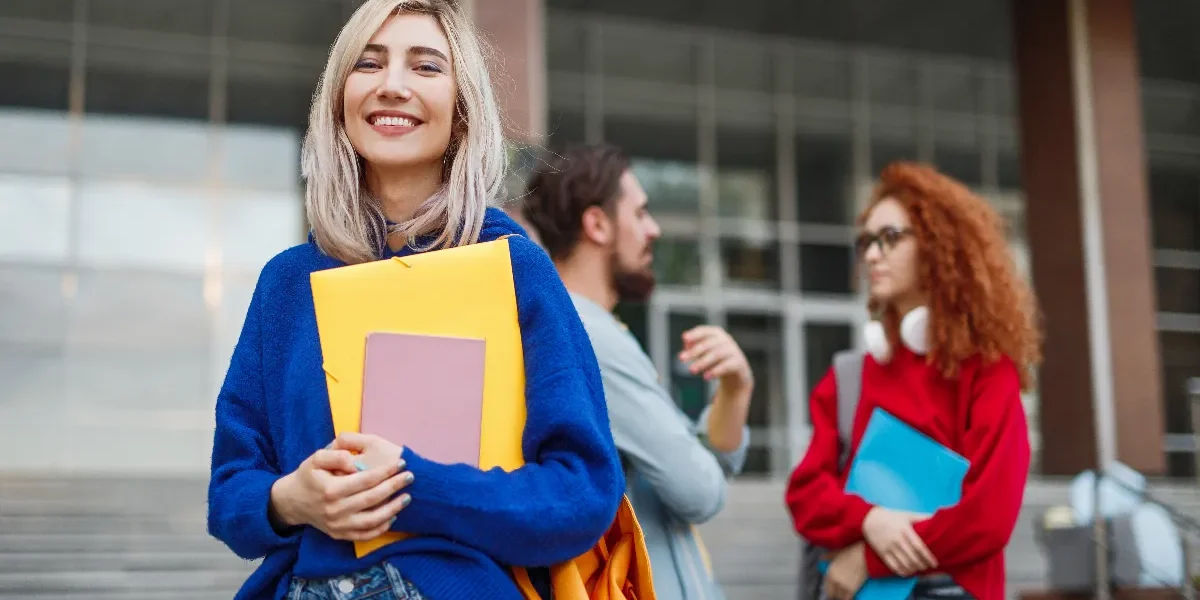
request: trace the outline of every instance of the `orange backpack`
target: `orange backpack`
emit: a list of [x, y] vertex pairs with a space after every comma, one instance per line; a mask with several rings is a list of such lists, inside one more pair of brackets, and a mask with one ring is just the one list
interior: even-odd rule
[[[617, 514], [608, 531], [591, 550], [572, 560], [549, 567], [553, 600], [655, 600], [649, 557], [642, 531], [627, 497], [623, 497]], [[514, 576], [525, 600], [552, 600], [539, 596], [525, 568], [513, 568]]]

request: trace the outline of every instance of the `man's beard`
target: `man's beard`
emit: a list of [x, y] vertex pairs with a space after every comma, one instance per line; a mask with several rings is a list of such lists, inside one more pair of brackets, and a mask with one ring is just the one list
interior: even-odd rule
[[622, 266], [619, 258], [615, 251], [611, 257], [610, 263], [612, 272], [611, 276], [612, 284], [617, 294], [619, 302], [625, 302], [640, 303], [648, 300], [656, 284], [656, 279], [652, 267], [648, 266], [644, 268], [634, 269], [627, 269]]

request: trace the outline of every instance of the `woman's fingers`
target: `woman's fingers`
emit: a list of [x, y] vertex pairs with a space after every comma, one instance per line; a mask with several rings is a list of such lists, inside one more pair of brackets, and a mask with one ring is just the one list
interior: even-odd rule
[[[360, 535], [367, 535], [381, 529], [385, 531], [389, 528], [395, 516], [411, 502], [411, 496], [407, 494], [401, 494], [387, 503], [368, 511], [358, 513], [350, 517], [348, 521], [348, 528]], [[369, 539], [373, 536], [358, 539]]]
[[345, 450], [327, 448], [319, 450], [312, 455], [312, 466], [319, 469], [327, 471], [334, 474], [353, 473], [358, 471], [354, 463], [355, 461], [354, 455]]
[[372, 509], [385, 502], [401, 490], [411, 484], [414, 479], [413, 473], [409, 471], [404, 471], [395, 474], [379, 484], [373, 487], [349, 497], [344, 500], [345, 504], [343, 514], [353, 514]]
[[400, 470], [401, 466], [399, 462], [391, 462], [350, 475], [331, 478], [325, 482], [324, 500], [331, 503], [336, 502], [377, 486], [396, 474]]
[[908, 529], [904, 534], [905, 539], [910, 549], [917, 564], [917, 570], [925, 570], [934, 568], [938, 565], [936, 559], [922, 539], [912, 529]]

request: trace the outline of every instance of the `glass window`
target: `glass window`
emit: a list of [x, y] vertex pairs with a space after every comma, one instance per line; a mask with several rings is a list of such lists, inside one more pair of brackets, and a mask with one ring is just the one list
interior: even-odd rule
[[304, 240], [303, 202], [297, 193], [240, 192], [232, 191], [225, 194], [222, 205], [223, 217], [221, 225], [221, 259], [225, 266], [257, 272], [271, 258], [280, 252]]
[[853, 330], [851, 326], [846, 324], [806, 323], [803, 327], [803, 334], [806, 364], [807, 395], [811, 395], [812, 391], [828, 371], [832, 364], [833, 355], [838, 352], [852, 348], [853, 344], [852, 340]]
[[552, 14], [547, 17], [547, 26], [545, 30], [546, 40], [546, 58], [548, 71], [562, 71], [576, 73], [583, 73], [588, 70], [587, 56], [588, 31], [584, 19], [562, 18]]
[[796, 141], [796, 153], [797, 216], [802, 223], [845, 224], [851, 221], [853, 203], [849, 197], [852, 166], [851, 144], [848, 137], [838, 136], [801, 135]]
[[[1187, 388], [1189, 378], [1200, 376], [1200, 334], [1193, 333], [1160, 331], [1159, 336], [1163, 374], [1163, 385], [1165, 428], [1166, 433], [1192, 434], [1192, 407]], [[1168, 475], [1179, 477], [1193, 477], [1196, 467], [1194, 457], [1191, 453], [1168, 453]]]
[[84, 108], [89, 113], [122, 115], [129, 114], [204, 120], [209, 118], [209, 86], [211, 66], [209, 51], [210, 41], [202, 38], [187, 38], [172, 41], [167, 48], [162, 49], [140, 42], [136, 44], [126, 41], [127, 35], [119, 31], [92, 29], [89, 35]]
[[913, 137], [906, 139], [896, 139], [896, 135], [889, 139], [873, 139], [870, 148], [870, 161], [871, 169], [869, 175], [872, 180], [877, 179], [882, 170], [891, 163], [898, 161], [914, 161], [919, 160], [919, 155], [915, 135], [913, 131]]
[[[44, 110], [0, 109], [0, 129], [3, 133], [5, 143], [0, 143], [0, 171], [67, 174], [69, 170], [70, 154], [70, 129], [67, 112]], [[5, 76], [0, 71], [0, 79]]]
[[648, 330], [648, 309], [645, 303], [624, 302], [618, 304], [614, 312], [618, 320], [626, 325], [630, 332], [638, 341], [644, 352], [649, 353]]
[[549, 147], [555, 150], [562, 150], [569, 146], [586, 142], [585, 119], [583, 114], [571, 111], [559, 111], [552, 108], [549, 114], [547, 125], [547, 131], [550, 139]]
[[[179, 352], [148, 348], [126, 349], [68, 349], [66, 353], [67, 370], [66, 403], [68, 410], [81, 408], [90, 411], [131, 410], [164, 414], [184, 410], [196, 411], [212, 406], [214, 399], [209, 370], [209, 354], [206, 346], [195, 351]], [[143, 443], [139, 440], [134, 444], [139, 446]]]
[[[781, 319], [775, 315], [744, 313], [730, 313], [727, 317], [727, 330], [742, 349], [755, 376], [756, 383], [752, 397], [747, 422], [751, 430], [751, 447], [766, 448], [768, 458], [791, 460], [781, 454], [786, 452], [785, 448], [771, 448], [771, 439], [781, 436], [772, 436], [771, 431], [783, 431], [786, 427], [782, 406], [778, 404], [782, 398], [782, 383], [784, 379], [782, 354]], [[745, 473], [770, 473], [772, 463], [751, 465], [748, 459]]]
[[5, 0], [0, 3], [0, 17], [11, 17], [53, 22], [71, 22], [74, 18], [74, 10], [75, 0]]
[[209, 142], [208, 126], [202, 123], [128, 116], [97, 116], [87, 117], [83, 123], [81, 171], [86, 178], [113, 178], [176, 183], [183, 182], [203, 182], [207, 177]]
[[800, 248], [800, 259], [801, 271], [800, 275], [801, 291], [808, 293], [843, 294], [853, 294], [852, 283], [854, 253], [849, 245], [803, 244]]
[[1154, 165], [1152, 161], [1149, 171], [1149, 184], [1155, 247], [1165, 249], [1200, 250], [1200, 174], [1191, 170]]
[[773, 88], [775, 60], [771, 51], [772, 46], [759, 40], [738, 39], [720, 36], [715, 38], [715, 85], [720, 88], [765, 92], [771, 92]]
[[654, 268], [658, 284], [685, 286], [700, 286], [702, 282], [702, 274], [698, 241], [685, 239], [661, 238], [654, 244]]
[[[0, 34], [0, 81], [11, 82], [0, 86], [0, 106], [11, 106], [52, 109], [66, 111], [69, 105], [68, 89], [69, 85], [69, 58], [70, 44], [65, 41], [6, 37]], [[35, 63], [27, 59], [27, 55], [37, 56], [39, 60]], [[19, 86], [10, 83], [19, 81]]]
[[[5, 382], [0, 395], [0, 470], [58, 469], [62, 467], [61, 460], [62, 447], [66, 438], [63, 431], [65, 371], [61, 347], [9, 346], [0, 343], [0, 378]], [[110, 439], [107, 445], [114, 445]]]
[[978, 108], [977, 97], [979, 85], [974, 75], [973, 66], [965, 63], [928, 64], [923, 70], [930, 107], [939, 112], [974, 113]]
[[69, 253], [69, 234], [70, 184], [65, 178], [7, 175], [0, 173], [0, 258], [23, 260], [58, 262], [66, 261]]
[[873, 105], [901, 107], [913, 107], [918, 105], [918, 72], [909, 59], [892, 56], [877, 55], [868, 57], [869, 99]]
[[695, 164], [698, 160], [698, 137], [696, 121], [691, 120], [665, 121], [649, 118], [628, 117], [609, 115], [605, 119], [604, 136], [606, 142], [617, 145], [632, 157], [690, 164]]
[[720, 241], [720, 249], [726, 285], [777, 290], [781, 287], [780, 272], [780, 260], [778, 244], [775, 240], [750, 240], [726, 238]]
[[346, 20], [342, 2], [296, 2], [292, 0], [239, 0], [230, 3], [229, 33], [232, 38], [257, 42], [268, 42], [299, 45], [323, 49], [329, 48]]
[[205, 265], [209, 228], [208, 202], [203, 190], [132, 183], [87, 182], [81, 189], [80, 209], [79, 260], [86, 265], [108, 267], [154, 267], [175, 270], [202, 270]]
[[90, 24], [127, 29], [189, 34], [203, 36], [212, 35], [217, 2], [210, 0], [205, 1], [187, 0], [89, 0], [88, 11], [88, 20]]
[[230, 125], [221, 129], [220, 153], [222, 182], [227, 186], [275, 190], [300, 191], [300, 133], [293, 129]]
[[802, 99], [850, 101], [853, 84], [853, 70], [848, 52], [819, 48], [799, 48], [794, 51], [792, 63], [794, 67], [794, 90], [780, 90], [785, 92], [790, 91]]
[[1200, 313], [1200, 270], [1159, 267], [1155, 269], [1158, 310], [1168, 312], [1191, 313]]
[[[195, 275], [180, 275], [157, 272], [86, 269], [79, 272], [78, 291], [68, 312], [68, 347], [77, 352], [106, 351], [156, 352], [193, 354], [205, 354], [210, 346], [208, 311], [204, 301], [202, 277]], [[128, 363], [123, 369], [133, 369], [138, 363]]]
[[62, 291], [62, 273], [58, 268], [0, 263], [0, 304], [5, 310], [0, 310], [0, 349], [7, 349], [20, 353], [38, 349], [60, 351], [66, 334], [66, 304]]
[[322, 67], [319, 61], [309, 67], [303, 67], [245, 61], [231, 63], [227, 100], [227, 122], [232, 123], [272, 125], [306, 131], [310, 107]]
[[774, 133], [720, 128], [718, 132], [717, 145], [717, 168], [718, 214], [723, 217], [741, 218], [762, 221], [774, 221], [776, 217], [775, 186], [776, 158]]
[[655, 214], [674, 213], [692, 215], [699, 214], [699, 173], [695, 163], [647, 159], [634, 157], [632, 161], [632, 170], [647, 194], [650, 210]]
[[979, 189], [983, 184], [981, 155], [978, 149], [943, 143], [938, 143], [935, 148], [935, 158], [934, 162], [939, 171], [963, 183], [973, 189]]
[[671, 394], [678, 406], [693, 419], [697, 419], [709, 400], [708, 393], [708, 385], [701, 375], [691, 375], [687, 365], [681, 362], [678, 358], [683, 349], [682, 334], [689, 330], [706, 323], [705, 317], [690, 313], [671, 313], [668, 318], [668, 340], [671, 390]]
[[620, 78], [669, 83], [688, 84], [696, 82], [698, 54], [696, 45], [687, 36], [670, 34], [662, 28], [643, 28], [607, 26], [602, 29], [602, 71], [606, 76]]
[[998, 186], [1003, 190], [1013, 191], [1022, 189], [1021, 174], [1021, 167], [1019, 157], [1014, 153], [1005, 152], [1000, 155], [998, 161]]

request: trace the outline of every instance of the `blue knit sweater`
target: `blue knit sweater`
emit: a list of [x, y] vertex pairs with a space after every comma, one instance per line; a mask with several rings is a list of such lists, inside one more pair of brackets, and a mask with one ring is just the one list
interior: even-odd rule
[[[414, 500], [399, 513], [393, 529], [418, 534], [357, 560], [350, 542], [336, 541], [311, 526], [281, 537], [267, 519], [270, 486], [334, 438], [309, 279], [309, 273], [342, 265], [309, 242], [282, 252], [263, 268], [217, 402], [208, 513], [208, 531], [245, 559], [264, 558], [236, 598], [283, 598], [292, 577], [323, 578], [347, 574], [387, 560], [432, 600], [520, 599], [506, 565], [543, 566], [573, 558], [593, 546], [613, 520], [626, 484], [610, 430], [597, 362], [580, 319], [547, 254], [524, 236], [509, 239], [526, 370], [528, 415], [522, 444], [527, 465], [511, 473], [434, 463], [405, 448], [403, 457], [416, 479], [408, 489]], [[485, 241], [524, 231], [499, 209], [488, 209], [481, 238]]]

